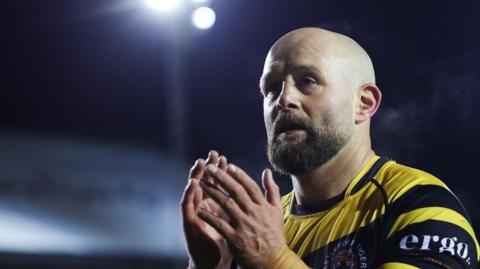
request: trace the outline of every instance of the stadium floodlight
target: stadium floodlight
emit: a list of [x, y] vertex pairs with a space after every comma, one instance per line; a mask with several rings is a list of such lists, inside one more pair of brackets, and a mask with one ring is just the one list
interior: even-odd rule
[[174, 10], [176, 7], [180, 5], [181, 0], [145, 0], [146, 3], [150, 8], [161, 11], [166, 12]]
[[192, 14], [192, 21], [194, 26], [200, 29], [206, 29], [210, 28], [214, 25], [216, 18], [215, 12], [210, 8], [208, 7], [201, 7], [196, 9], [195, 9]]

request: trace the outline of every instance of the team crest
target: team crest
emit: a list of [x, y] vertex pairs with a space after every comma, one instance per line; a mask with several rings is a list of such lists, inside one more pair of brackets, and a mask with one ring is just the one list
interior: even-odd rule
[[342, 240], [335, 244], [332, 249], [329, 250], [324, 265], [323, 269], [348, 269], [367, 268], [367, 259], [366, 254], [364, 250], [361, 245], [353, 240], [345, 239], [347, 240]]

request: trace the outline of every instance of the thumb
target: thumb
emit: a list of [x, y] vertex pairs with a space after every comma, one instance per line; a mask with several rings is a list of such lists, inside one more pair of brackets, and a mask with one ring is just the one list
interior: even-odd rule
[[279, 208], [281, 208], [280, 196], [280, 192], [279, 187], [275, 182], [273, 178], [271, 170], [267, 168], [263, 170], [262, 177], [262, 184], [265, 191], [265, 197], [270, 204]]

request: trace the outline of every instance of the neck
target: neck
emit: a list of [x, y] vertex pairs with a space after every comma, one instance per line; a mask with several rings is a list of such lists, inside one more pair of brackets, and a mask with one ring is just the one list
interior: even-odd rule
[[375, 154], [371, 147], [370, 139], [356, 139], [352, 138], [334, 157], [325, 163], [306, 174], [300, 176], [292, 175], [292, 182], [295, 193], [296, 201], [298, 205], [311, 205], [316, 204], [340, 194], [346, 189], [348, 185], [358, 173]]

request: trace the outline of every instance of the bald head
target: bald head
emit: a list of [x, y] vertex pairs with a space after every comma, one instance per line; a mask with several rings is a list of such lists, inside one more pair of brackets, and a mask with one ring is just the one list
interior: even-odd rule
[[271, 48], [267, 57], [265, 67], [281, 57], [283, 59], [297, 56], [302, 50], [314, 52], [320, 57], [319, 61], [329, 62], [337, 74], [347, 77], [351, 80], [356, 79], [355, 84], [375, 83], [375, 76], [373, 66], [370, 58], [363, 48], [356, 42], [352, 39], [346, 36], [319, 28], [310, 27], [297, 29], [290, 32], [281, 37]]
[[371, 60], [365, 51], [352, 39], [343, 35], [318, 28], [301, 28], [288, 33], [280, 38], [271, 48], [267, 56], [260, 84], [263, 97], [264, 118], [269, 143], [268, 152], [270, 161], [278, 171], [289, 174], [301, 175], [320, 167], [341, 152], [357, 152], [357, 148], [370, 149], [370, 119], [379, 107], [382, 94], [375, 84], [375, 76]]

